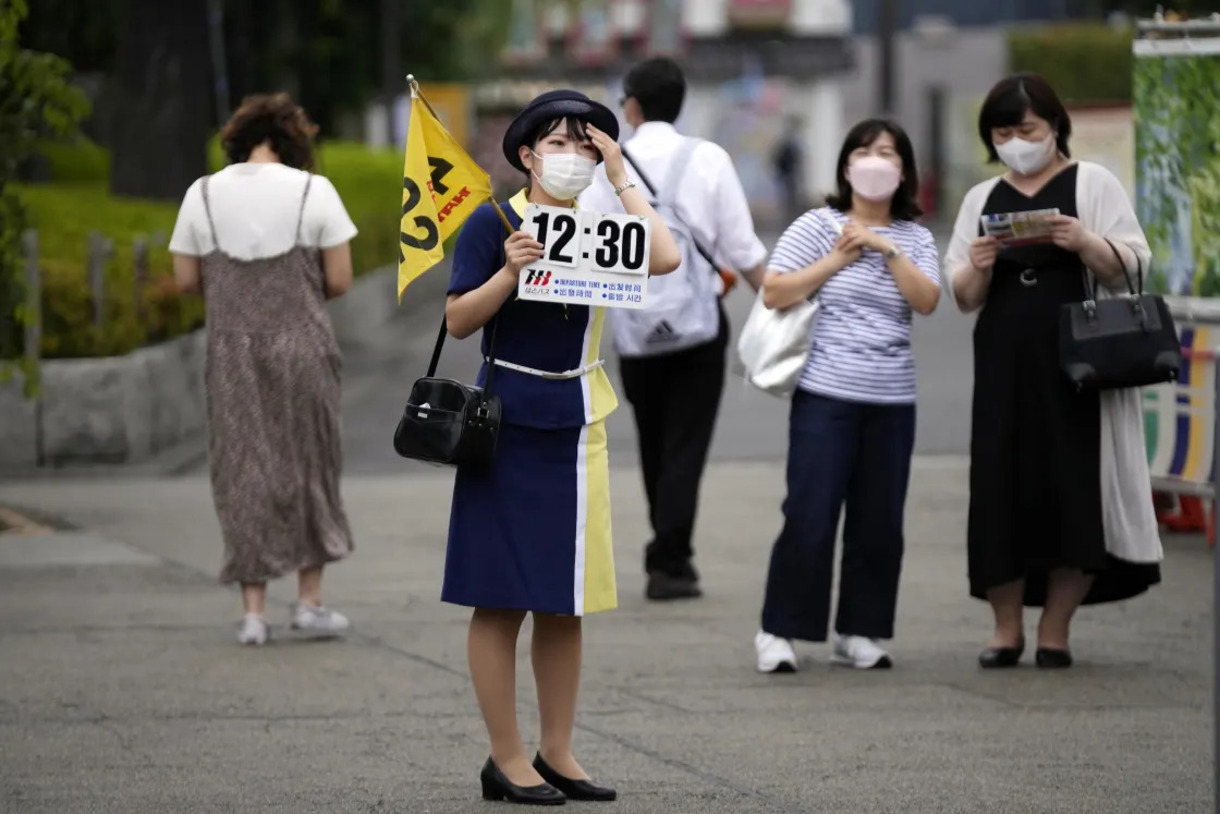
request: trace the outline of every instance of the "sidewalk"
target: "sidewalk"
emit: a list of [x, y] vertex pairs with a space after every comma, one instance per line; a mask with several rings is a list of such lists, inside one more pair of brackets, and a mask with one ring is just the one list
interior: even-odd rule
[[[920, 458], [913, 479], [894, 671], [861, 674], [828, 666], [825, 645], [797, 648], [809, 660], [795, 676], [760, 676], [753, 671], [752, 646], [770, 543], [778, 528], [783, 468], [775, 463], [720, 463], [712, 467], [704, 487], [698, 562], [708, 596], [694, 604], [645, 604], [639, 552], [646, 528], [636, 470], [618, 467], [612, 473], [621, 608], [589, 619], [577, 748], [584, 765], [622, 792], [612, 812], [963, 812], [1211, 812], [1212, 559], [1201, 538], [1168, 538], [1163, 584], [1130, 604], [1082, 610], [1075, 628], [1076, 668], [1059, 674], [1023, 669], [984, 675], [973, 660], [989, 632], [987, 608], [965, 596], [965, 467], [956, 459]], [[28, 535], [0, 534], [0, 812], [66, 814], [81, 812], [482, 812], [506, 810], [478, 800], [477, 776], [487, 748], [465, 669], [465, 611], [438, 603], [451, 474], [418, 466], [403, 475], [348, 478], [344, 489], [358, 542], [355, 556], [327, 573], [327, 601], [352, 617], [356, 631], [345, 641], [303, 645], [286, 634], [288, 581], [273, 586], [277, 640], [264, 649], [241, 649], [233, 640], [238, 597], [215, 582], [221, 547], [205, 478], [0, 483], [0, 505], [67, 520], [80, 529]], [[523, 729], [532, 740], [538, 727], [524, 638], [519, 688]]]

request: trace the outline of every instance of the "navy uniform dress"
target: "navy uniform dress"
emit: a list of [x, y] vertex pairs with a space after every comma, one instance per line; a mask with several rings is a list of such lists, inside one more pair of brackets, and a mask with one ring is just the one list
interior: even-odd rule
[[[553, 373], [586, 371], [566, 379], [547, 379], [515, 369], [497, 366], [492, 389], [502, 399], [502, 426], [494, 462], [488, 470], [474, 472], [459, 468], [455, 477], [442, 600], [462, 606], [520, 610], [578, 616], [616, 608], [617, 598], [612, 548], [607, 445], [604, 420], [617, 406], [617, 399], [604, 369], [598, 365], [605, 314], [603, 308], [519, 300], [514, 293], [483, 331], [483, 356], [488, 357], [491, 332], [497, 320], [495, 357], [514, 366]], [[469, 217], [456, 243], [449, 294], [462, 294], [481, 287], [504, 265], [505, 228], [491, 204], [484, 204]], [[524, 190], [502, 207], [515, 229], [519, 227], [527, 202]], [[485, 363], [476, 381], [482, 386], [487, 374]]]

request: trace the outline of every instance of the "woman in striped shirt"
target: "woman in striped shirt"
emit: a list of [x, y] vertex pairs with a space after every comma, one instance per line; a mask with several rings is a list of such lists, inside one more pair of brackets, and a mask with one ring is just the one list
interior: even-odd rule
[[755, 639], [760, 672], [791, 672], [797, 667], [791, 640], [827, 641], [833, 560], [839, 514], [847, 503], [833, 662], [863, 669], [890, 666], [890, 657], [876, 642], [892, 637], [903, 545], [903, 515], [914, 441], [916, 385], [910, 338], [912, 311], [930, 315], [940, 297], [939, 259], [931, 232], [913, 221], [922, 213], [915, 202], [918, 178], [911, 141], [900, 127], [885, 120], [866, 120], [850, 130], [839, 155], [836, 193], [827, 198], [828, 206], [802, 214], [782, 235], [769, 262], [763, 297], [768, 307], [782, 309], [817, 295], [820, 304], [809, 360], [792, 401], [784, 527], [773, 548], [760, 630]]

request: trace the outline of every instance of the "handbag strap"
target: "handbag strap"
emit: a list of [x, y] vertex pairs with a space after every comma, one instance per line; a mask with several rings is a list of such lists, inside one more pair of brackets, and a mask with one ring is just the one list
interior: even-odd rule
[[[1137, 250], [1132, 250], [1136, 258], [1138, 284], [1133, 283], [1130, 273], [1121, 254], [1110, 239], [1102, 237], [1112, 250], [1127, 283], [1129, 293], [1136, 296], [1143, 296], [1143, 274], [1142, 261]], [[1087, 267], [1084, 272], [1085, 289], [1088, 300], [1096, 300], [1098, 285], [1095, 279], [1091, 287], [1088, 274]]]
[[[675, 190], [668, 193], [667, 197], [663, 199], [635, 159], [630, 154], [625, 145], [621, 147], [621, 152], [631, 165], [645, 187], [656, 201], [658, 205], [667, 204], [673, 209], [675, 218], [681, 219], [674, 204], [676, 200], [676, 182], [684, 172], [698, 143], [695, 139], [686, 139], [680, 152], [675, 159], [675, 165], [671, 170], [667, 179]], [[692, 231], [690, 231], [691, 237], [696, 249], [708, 264], [713, 274], [719, 274], [717, 264], [709, 252], [705, 249]]]
[[[490, 322], [492, 328], [487, 356], [487, 372], [485, 380], [484, 393], [490, 395], [495, 368], [495, 350], [496, 336], [500, 319], [499, 310]], [[438, 368], [441, 355], [448, 332], [447, 323], [447, 314], [443, 312], [437, 337], [432, 354], [426, 376], [430, 378], [434, 377]], [[506, 262], [506, 253], [501, 243], [501, 261], [502, 267]]]

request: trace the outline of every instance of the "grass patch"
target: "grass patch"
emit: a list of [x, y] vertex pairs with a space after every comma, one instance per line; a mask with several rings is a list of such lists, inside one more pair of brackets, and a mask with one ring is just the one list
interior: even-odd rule
[[[41, 151], [51, 167], [53, 182], [15, 187], [29, 211], [32, 226], [38, 231], [43, 279], [43, 358], [67, 358], [117, 355], [194, 330], [203, 323], [203, 303], [196, 297], [164, 296], [158, 279], [173, 272], [166, 244], [175, 224], [179, 203], [115, 197], [108, 192], [110, 157], [106, 150], [86, 141], [70, 145], [46, 145]], [[359, 144], [336, 142], [320, 146], [317, 171], [333, 182], [360, 234], [352, 241], [353, 264], [358, 276], [396, 262], [401, 185], [402, 156], [394, 150], [372, 151]], [[87, 269], [89, 232], [98, 232], [113, 244], [113, 253], [105, 271], [106, 303], [102, 325], [95, 325]], [[163, 239], [149, 248], [149, 283], [136, 291], [133, 246], [138, 234], [148, 237], [159, 234]], [[209, 163], [214, 172], [225, 165], [216, 139], [209, 146]]]

